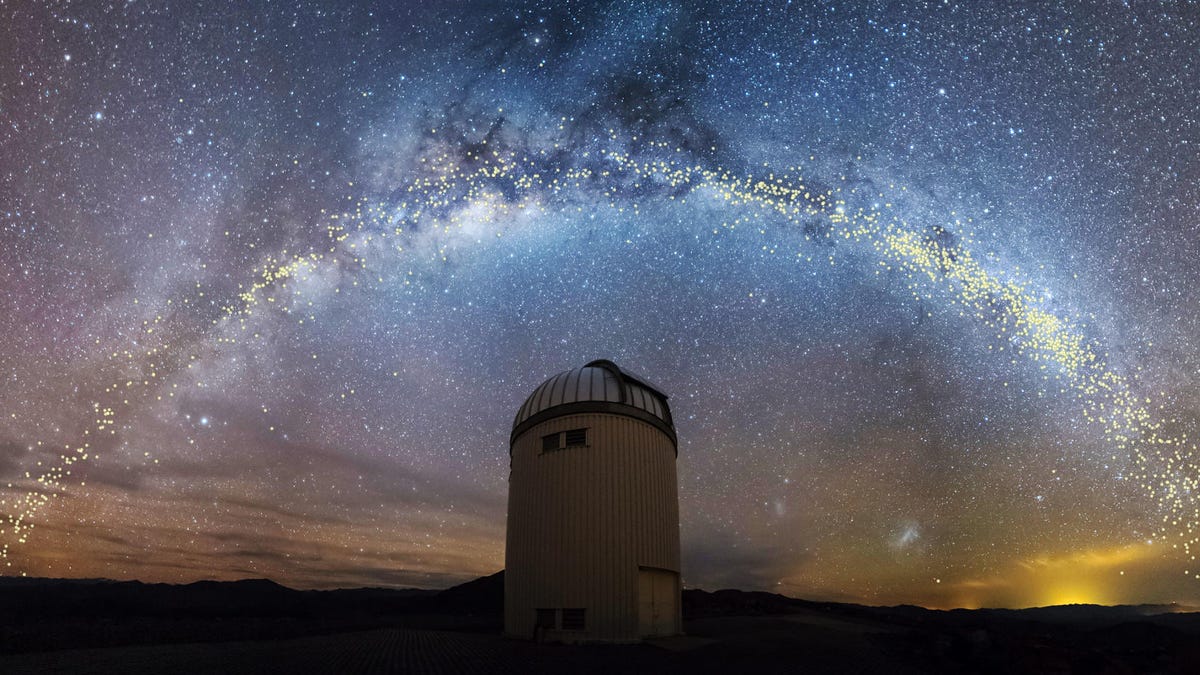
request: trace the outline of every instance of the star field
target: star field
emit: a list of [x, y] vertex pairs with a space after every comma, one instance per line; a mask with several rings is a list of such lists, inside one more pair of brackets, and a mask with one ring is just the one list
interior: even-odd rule
[[655, 380], [670, 396], [678, 429], [684, 584], [762, 588], [808, 598], [947, 606], [1200, 602], [1196, 437], [1200, 184], [1200, 11], [1184, 3], [996, 8], [973, 3], [696, 5], [618, 2], [171, 8], [152, 5], [0, 5], [0, 374], [0, 564], [6, 574], [182, 581], [266, 576], [294, 586], [447, 585], [502, 566], [508, 434], [514, 410], [545, 377], [595, 358], [609, 358]]

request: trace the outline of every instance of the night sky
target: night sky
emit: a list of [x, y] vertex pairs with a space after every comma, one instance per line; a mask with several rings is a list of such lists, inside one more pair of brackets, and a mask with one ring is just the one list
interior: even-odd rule
[[1195, 549], [1200, 323], [1200, 11], [1194, 3], [556, 3], [8, 3], [0, 2], [0, 567], [4, 574], [180, 582], [264, 576], [294, 587], [448, 586], [503, 567], [509, 430], [524, 397], [552, 374], [604, 357], [645, 376], [668, 392], [678, 429], [683, 576], [686, 587], [765, 589], [805, 598], [938, 607], [1200, 601]]

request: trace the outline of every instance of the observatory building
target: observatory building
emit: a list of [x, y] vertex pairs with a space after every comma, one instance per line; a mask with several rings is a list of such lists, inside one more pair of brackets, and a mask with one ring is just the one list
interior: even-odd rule
[[599, 360], [554, 376], [535, 389], [517, 412], [511, 436], [505, 583], [505, 633], [510, 636], [572, 642], [632, 642], [647, 637], [681, 633], [679, 516], [676, 463], [677, 439], [665, 393], [607, 360]]

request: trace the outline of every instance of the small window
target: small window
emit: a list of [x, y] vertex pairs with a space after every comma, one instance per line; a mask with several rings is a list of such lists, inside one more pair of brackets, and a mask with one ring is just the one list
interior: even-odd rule
[[546, 609], [540, 608], [536, 610], [536, 619], [535, 628], [542, 629], [556, 629], [556, 618], [557, 610], [553, 609]]
[[587, 429], [585, 428], [581, 429], [570, 430], [565, 432], [565, 447], [570, 447], [587, 446]]
[[543, 436], [542, 453], [555, 451], [560, 449], [559, 440], [560, 434], [557, 433]]
[[586, 610], [582, 608], [564, 608], [562, 611], [562, 629], [566, 630], [581, 631], [586, 629]]

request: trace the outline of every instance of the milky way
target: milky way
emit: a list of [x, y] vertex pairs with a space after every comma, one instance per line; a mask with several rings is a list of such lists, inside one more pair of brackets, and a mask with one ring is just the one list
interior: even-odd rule
[[295, 586], [446, 585], [502, 566], [508, 424], [526, 394], [553, 373], [602, 356], [646, 374], [669, 392], [679, 428], [685, 584], [766, 588], [806, 597], [951, 606], [1200, 601], [1194, 565], [1197, 300], [1199, 82], [1197, 12], [1189, 7], [993, 8], [971, 5], [766, 5], [743, 8], [626, 3], [554, 6], [474, 4], [433, 7], [308, 6], [276, 11], [118, 7], [6, 7], [0, 43], [0, 237], [4, 386], [0, 393], [0, 539], [7, 573], [178, 581], [266, 576]]

